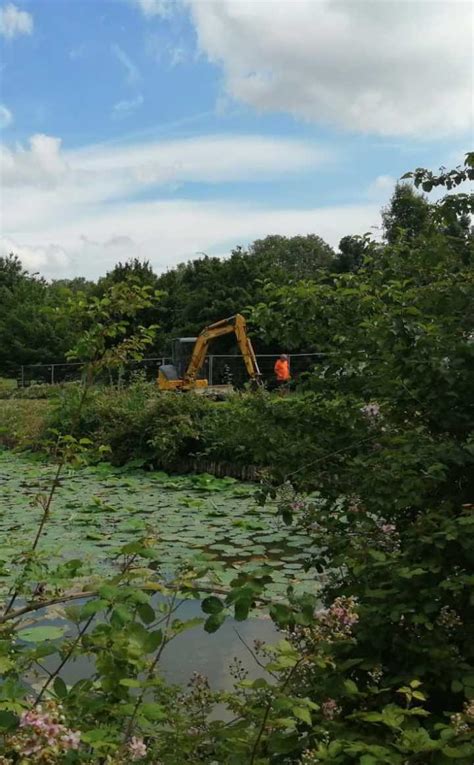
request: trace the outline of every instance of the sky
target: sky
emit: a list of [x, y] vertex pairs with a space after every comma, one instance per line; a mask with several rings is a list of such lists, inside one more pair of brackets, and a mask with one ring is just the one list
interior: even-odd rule
[[97, 277], [129, 258], [149, 259], [157, 273], [202, 254], [225, 256], [232, 248], [271, 234], [318, 234], [335, 247], [344, 234], [380, 233], [380, 208], [388, 201], [398, 178], [415, 167], [456, 166], [471, 147], [473, 128], [473, 3], [459, 0], [133, 0], [0, 0], [0, 255], [17, 252], [27, 268], [51, 278]]

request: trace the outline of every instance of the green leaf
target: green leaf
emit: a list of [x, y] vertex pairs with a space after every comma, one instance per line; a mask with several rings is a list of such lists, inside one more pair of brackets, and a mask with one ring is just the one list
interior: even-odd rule
[[148, 604], [142, 604], [138, 606], [137, 610], [141, 620], [146, 624], [150, 624], [154, 621], [155, 617], [155, 613], [153, 608]]
[[394, 705], [387, 705], [382, 711], [382, 722], [389, 727], [397, 729], [402, 725], [404, 718], [404, 714], [403, 710], [398, 707]]
[[474, 687], [474, 673], [468, 673], [464, 675], [463, 676], [463, 682], [464, 686]]
[[147, 634], [144, 643], [144, 649], [147, 653], [151, 653], [155, 651], [161, 644], [163, 639], [163, 635], [161, 629]]
[[120, 733], [118, 729], [107, 727], [99, 727], [81, 733], [81, 740], [95, 748], [100, 748], [106, 745], [118, 742], [120, 738]]
[[10, 711], [0, 710], [0, 731], [8, 731], [12, 730], [17, 727], [19, 721], [17, 716]]
[[7, 656], [0, 656], [0, 675], [4, 674], [5, 673], [15, 666], [14, 660]]
[[224, 609], [224, 605], [222, 601], [218, 598], [214, 596], [209, 596], [202, 601], [201, 606], [204, 613], [211, 614], [218, 614]]
[[204, 630], [209, 633], [213, 633], [216, 632], [226, 619], [225, 611], [220, 611], [222, 612], [211, 614], [204, 624]]
[[290, 607], [284, 604], [275, 603], [271, 606], [269, 611], [271, 618], [275, 621], [277, 625], [284, 626], [289, 624], [293, 617], [292, 612]]
[[62, 699], [66, 698], [68, 694], [68, 690], [66, 685], [62, 678], [58, 676], [55, 679], [53, 685], [54, 690], [58, 698]]
[[119, 685], [126, 687], [134, 688], [138, 688], [141, 687], [142, 683], [138, 680], [133, 678], [121, 678], [119, 682]]
[[358, 693], [358, 688], [355, 682], [350, 679], [346, 679], [344, 682], [344, 686], [346, 690], [349, 695], [354, 695]]
[[417, 691], [417, 690], [413, 692], [413, 698], [417, 699], [418, 700], [426, 700], [426, 696], [420, 691]]
[[113, 610], [111, 616], [111, 623], [113, 626], [120, 627], [133, 620], [133, 613], [130, 608], [123, 604], [118, 604]]
[[293, 707], [293, 713], [296, 718], [301, 720], [309, 726], [313, 725], [312, 724], [312, 720], [310, 710], [304, 707]]
[[145, 703], [141, 706], [140, 711], [143, 716], [147, 719], [151, 721], [157, 721], [165, 719], [167, 716], [167, 712], [166, 708], [156, 703], [151, 702], [149, 703]]
[[80, 612], [80, 616], [81, 622], [89, 618], [99, 612], [107, 608], [109, 605], [108, 601], [103, 599], [97, 599], [95, 600], [89, 600], [82, 608]]
[[234, 616], [237, 621], [243, 621], [247, 619], [251, 604], [250, 600], [246, 598], [241, 598], [236, 600], [234, 604]]
[[51, 626], [41, 626], [37, 627], [33, 627], [18, 631], [18, 637], [22, 640], [35, 643], [50, 640], [54, 640], [63, 637], [65, 631], [65, 627]]

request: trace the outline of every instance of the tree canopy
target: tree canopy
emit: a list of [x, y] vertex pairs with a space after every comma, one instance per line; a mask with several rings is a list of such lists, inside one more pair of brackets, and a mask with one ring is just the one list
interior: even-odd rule
[[[474, 243], [471, 226], [469, 194], [458, 194], [457, 210], [450, 195], [435, 204], [413, 187], [420, 186], [425, 190], [444, 184], [450, 188], [469, 178], [470, 166], [453, 171], [441, 170], [438, 175], [419, 169], [406, 176], [413, 178], [413, 186], [405, 180], [397, 184], [389, 204], [382, 210], [383, 241], [375, 245], [368, 236], [354, 236], [350, 232], [342, 238], [337, 253], [320, 237], [314, 233], [290, 237], [270, 235], [256, 241], [247, 248], [236, 246], [226, 258], [205, 255], [156, 275], [149, 262], [135, 258], [117, 265], [95, 283], [83, 278], [46, 281], [38, 275], [28, 273], [15, 255], [0, 258], [0, 375], [14, 375], [21, 364], [61, 362], [80, 328], [68, 314], [68, 302], [74, 294], [103, 296], [112, 285], [129, 281], [151, 288], [157, 296], [153, 305], [138, 312], [134, 320], [136, 326], [159, 325], [150, 355], [168, 354], [171, 339], [178, 336], [195, 336], [205, 325], [238, 312], [245, 312], [258, 325], [257, 347], [263, 352], [278, 352], [283, 346], [292, 351], [327, 350], [336, 342], [341, 330], [333, 311], [337, 311], [343, 289], [348, 289], [351, 275], [359, 273], [362, 280], [368, 269], [385, 268], [391, 258], [408, 270], [425, 267], [419, 244], [423, 238], [443, 258], [448, 251], [464, 268], [472, 262]], [[318, 319], [309, 327], [306, 318], [310, 302]], [[233, 338], [220, 340], [222, 349], [231, 349]], [[347, 316], [348, 328], [354, 323], [354, 314]]]

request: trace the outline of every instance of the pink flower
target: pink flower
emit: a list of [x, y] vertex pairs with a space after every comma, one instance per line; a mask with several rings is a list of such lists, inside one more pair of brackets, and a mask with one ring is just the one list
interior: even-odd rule
[[297, 512], [302, 511], [300, 510], [304, 509], [305, 504], [304, 501], [300, 500], [294, 500], [290, 505], [292, 511]]
[[340, 708], [335, 700], [331, 698], [329, 698], [321, 705], [321, 709], [323, 717], [328, 720], [331, 720], [341, 711]]
[[378, 531], [381, 536], [377, 540], [380, 547], [388, 552], [395, 552], [400, 549], [401, 539], [400, 541], [400, 536], [395, 525], [391, 523], [387, 523], [382, 519], [377, 522], [377, 527]]
[[147, 752], [147, 748], [143, 740], [135, 737], [132, 737], [128, 745], [128, 749], [132, 760], [136, 761], [146, 756]]
[[360, 497], [354, 496], [349, 497], [349, 501], [347, 509], [349, 513], [359, 513], [363, 512], [362, 501]]
[[342, 596], [335, 599], [331, 606], [317, 614], [318, 621], [323, 628], [323, 637], [328, 640], [345, 638], [351, 634], [353, 626], [359, 621], [359, 617], [356, 611], [357, 601], [355, 597], [346, 597]]
[[43, 706], [39, 705], [35, 708], [23, 712], [20, 719], [19, 732], [12, 738], [12, 743], [16, 751], [31, 758], [33, 762], [39, 762], [53, 754], [63, 754], [72, 749], [79, 749], [81, 732], [71, 730], [63, 723], [62, 708], [53, 701], [49, 701]]
[[364, 416], [370, 419], [376, 419], [380, 414], [380, 406], [376, 402], [372, 402], [363, 406], [360, 410]]
[[78, 731], [70, 731], [62, 736], [62, 741], [63, 745], [66, 749], [70, 749], [77, 750], [80, 744], [81, 733]]

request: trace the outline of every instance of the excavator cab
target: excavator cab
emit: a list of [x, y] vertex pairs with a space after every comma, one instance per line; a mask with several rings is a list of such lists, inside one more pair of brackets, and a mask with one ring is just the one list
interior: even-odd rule
[[[189, 391], [204, 392], [206, 388], [210, 392], [208, 381], [199, 376], [205, 361], [209, 344], [215, 338], [231, 333], [235, 333], [238, 345], [243, 357], [245, 365], [251, 381], [258, 385], [261, 377], [254, 351], [250, 339], [247, 335], [245, 318], [239, 314], [206, 327], [197, 338], [186, 337], [173, 340], [172, 355], [173, 363], [169, 365], [163, 365], [159, 368], [157, 383], [160, 390], [169, 391]], [[231, 385], [225, 386], [213, 386], [213, 388], [226, 388], [229, 393], [232, 389]]]
[[[162, 390], [187, 390], [188, 388], [183, 384], [185, 375], [190, 363], [198, 337], [181, 337], [173, 340], [171, 348], [172, 360], [172, 364], [160, 365], [158, 373], [158, 387]], [[197, 379], [194, 385], [199, 388], [206, 388], [208, 384], [207, 380]]]
[[178, 378], [183, 378], [185, 374], [192, 356], [193, 350], [197, 340], [197, 337], [183, 337], [181, 338], [177, 338], [172, 341], [172, 353], [173, 365], [175, 366]]

